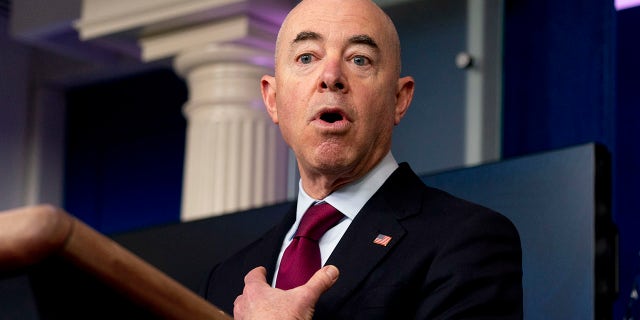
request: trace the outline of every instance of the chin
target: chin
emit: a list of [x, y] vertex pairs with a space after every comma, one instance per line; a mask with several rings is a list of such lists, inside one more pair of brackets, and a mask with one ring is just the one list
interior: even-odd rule
[[353, 162], [348, 159], [343, 157], [339, 157], [323, 156], [315, 159], [314, 164], [315, 169], [325, 174], [342, 174], [348, 171], [354, 167]]

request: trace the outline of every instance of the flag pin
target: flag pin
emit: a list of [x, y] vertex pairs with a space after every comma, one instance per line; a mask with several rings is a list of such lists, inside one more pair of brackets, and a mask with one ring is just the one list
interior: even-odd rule
[[384, 246], [386, 247], [390, 241], [391, 241], [392, 237], [382, 234], [378, 234], [374, 240], [373, 239], [373, 243], [379, 245]]

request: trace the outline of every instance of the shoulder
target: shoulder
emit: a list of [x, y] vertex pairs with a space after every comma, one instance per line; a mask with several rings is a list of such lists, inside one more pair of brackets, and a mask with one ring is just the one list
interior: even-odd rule
[[422, 199], [422, 211], [427, 212], [429, 215], [452, 220], [460, 224], [487, 223], [502, 225], [506, 227], [515, 228], [511, 221], [506, 217], [500, 213], [492, 209], [456, 196], [442, 190], [425, 186]]
[[474, 241], [500, 240], [512, 244], [514, 249], [520, 250], [520, 239], [516, 227], [508, 218], [492, 209], [461, 198], [442, 190], [425, 185], [421, 179], [410, 168], [407, 164], [401, 164], [381, 189], [381, 196], [387, 204], [393, 203], [394, 208], [393, 213], [400, 224], [410, 233], [421, 238], [427, 237], [432, 240], [437, 239], [437, 242], [458, 241], [464, 241], [464, 239], [475, 239]]
[[494, 223], [515, 229], [509, 219], [492, 209], [459, 197], [442, 190], [425, 185], [419, 176], [405, 163], [401, 163], [398, 169], [392, 174], [379, 191], [379, 196], [400, 209], [401, 213], [396, 213], [399, 219], [407, 218], [430, 219], [436, 219], [458, 224], [465, 222], [473, 224], [481, 222]]
[[442, 302], [444, 306], [450, 297], [466, 297], [450, 305], [446, 312], [453, 318], [468, 311], [473, 306], [490, 310], [503, 310], [517, 319], [522, 317], [522, 254], [520, 237], [515, 226], [508, 218], [492, 209], [466, 200], [439, 189], [433, 188], [423, 184], [415, 213], [400, 222], [407, 230], [407, 241], [415, 247], [429, 248], [425, 254], [430, 262], [425, 284], [439, 293], [432, 296], [430, 300]]
[[452, 245], [456, 243], [471, 242], [475, 243], [480, 249], [484, 247], [483, 243], [489, 247], [497, 245], [509, 245], [514, 254], [520, 255], [521, 246], [519, 234], [513, 222], [502, 214], [492, 209], [458, 197], [439, 189], [425, 186], [421, 202], [419, 213], [406, 221], [405, 225], [410, 224], [420, 225], [426, 230], [430, 230], [436, 239], [440, 239], [442, 246]]

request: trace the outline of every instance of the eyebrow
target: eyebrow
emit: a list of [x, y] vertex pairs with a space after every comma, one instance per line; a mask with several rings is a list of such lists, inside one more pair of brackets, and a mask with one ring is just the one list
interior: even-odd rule
[[[364, 34], [356, 35], [349, 38], [348, 42], [351, 44], [359, 44], [366, 45], [377, 50], [379, 47], [373, 38], [368, 35]], [[321, 40], [324, 38], [319, 34], [312, 31], [303, 31], [298, 33], [292, 43], [293, 44], [305, 41], [314, 40]]]
[[309, 31], [303, 31], [299, 33], [298, 33], [296, 37], [292, 42], [292, 44], [309, 40], [321, 40], [322, 36], [319, 34], [315, 32]]
[[374, 39], [369, 36], [365, 34], [360, 34], [362, 35], [356, 35], [349, 38], [349, 43], [356, 44], [361, 44], [369, 46], [375, 49], [379, 48], [377, 44]]

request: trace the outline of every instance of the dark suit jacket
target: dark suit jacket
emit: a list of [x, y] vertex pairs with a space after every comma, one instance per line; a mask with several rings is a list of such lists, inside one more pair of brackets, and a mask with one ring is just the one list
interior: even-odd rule
[[[327, 262], [340, 268], [340, 276], [336, 284], [321, 297], [316, 307], [315, 319], [522, 319], [522, 276], [520, 240], [516, 229], [507, 218], [491, 210], [455, 197], [442, 191], [425, 186], [419, 178], [406, 164], [401, 164], [361, 210], [349, 227]], [[272, 279], [276, 262], [283, 238], [295, 219], [295, 204], [283, 221], [253, 243], [212, 270], [204, 294], [206, 299], [232, 314], [234, 299], [243, 292], [243, 276], [257, 266], [266, 266], [268, 282]], [[387, 246], [374, 244], [373, 240], [379, 233], [392, 238]]]

